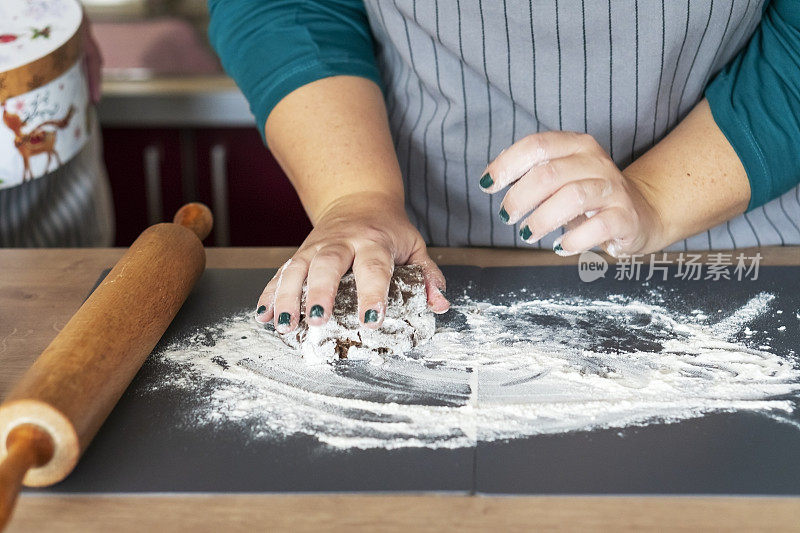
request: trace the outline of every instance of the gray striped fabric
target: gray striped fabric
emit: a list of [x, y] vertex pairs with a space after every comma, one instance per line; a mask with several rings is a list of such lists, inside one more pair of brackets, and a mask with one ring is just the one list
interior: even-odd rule
[[0, 247], [65, 247], [112, 246], [114, 229], [113, 207], [108, 181], [102, 161], [102, 152], [99, 122], [94, 118], [92, 134], [83, 149], [71, 160], [61, 167], [45, 176], [11, 188], [0, 190]]
[[[765, 0], [366, 0], [369, 19], [379, 46], [379, 61], [387, 90], [387, 106], [400, 164], [404, 173], [410, 216], [430, 244], [456, 246], [528, 246], [519, 240], [517, 230], [499, 222], [497, 215], [502, 198], [481, 193], [477, 183], [487, 163], [512, 143], [533, 132], [549, 130], [583, 131], [592, 134], [622, 168], [658, 141], [700, 100], [706, 84], [748, 41], [761, 19]], [[767, 205], [673, 246], [669, 249], [722, 249], [761, 245], [800, 244], [800, 193], [796, 188]], [[548, 248], [561, 232], [554, 232], [537, 245]]]

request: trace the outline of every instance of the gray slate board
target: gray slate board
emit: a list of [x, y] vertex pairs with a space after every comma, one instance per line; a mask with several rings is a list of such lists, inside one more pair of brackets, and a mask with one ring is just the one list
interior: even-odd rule
[[[63, 482], [44, 491], [75, 493], [158, 492], [195, 492], [440, 491], [474, 493], [593, 494], [719, 494], [800, 495], [800, 428], [753, 413], [714, 414], [674, 424], [538, 436], [506, 442], [481, 443], [473, 449], [330, 450], [309, 437], [299, 436], [280, 441], [263, 440], [254, 442], [234, 426], [213, 429], [180, 427], [178, 414], [198, 399], [176, 391], [140, 393], [164, 368], [148, 360], [88, 449], [75, 471]], [[582, 284], [574, 267], [533, 267], [505, 268], [445, 267], [450, 294], [459, 294], [472, 281], [472, 297], [498, 300], [497, 295], [524, 287], [542, 297], [563, 295], [602, 298], [612, 293], [644, 298], [655, 282], [616, 281], [612, 277]], [[657, 285], [674, 291], [673, 309], [735, 309], [763, 290], [778, 295], [772, 306], [792, 318], [800, 309], [800, 267], [762, 267], [758, 281], [684, 281], [672, 279]], [[159, 345], [165, 345], [225, 316], [253, 307], [258, 294], [275, 270], [207, 270]], [[799, 321], [787, 334], [768, 342], [776, 354], [800, 350]], [[621, 342], [637, 342], [619, 331]], [[762, 344], [758, 334], [747, 342]], [[800, 409], [791, 417], [800, 424]]]

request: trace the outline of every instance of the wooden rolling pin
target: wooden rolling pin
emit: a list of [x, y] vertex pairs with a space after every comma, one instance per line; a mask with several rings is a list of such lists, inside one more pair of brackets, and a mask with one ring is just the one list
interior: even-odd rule
[[51, 485], [62, 480], [73, 470], [78, 460], [173, 319], [205, 268], [205, 252], [201, 242], [211, 230], [212, 216], [207, 206], [195, 203], [182, 206], [172, 223], [157, 224], [145, 230], [30, 368], [0, 407], [0, 530], [6, 524], [22, 484], [34, 487]]

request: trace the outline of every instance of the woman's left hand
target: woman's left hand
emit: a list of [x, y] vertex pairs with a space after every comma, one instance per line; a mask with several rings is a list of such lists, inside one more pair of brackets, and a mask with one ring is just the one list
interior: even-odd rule
[[567, 226], [567, 232], [554, 242], [554, 250], [561, 255], [573, 255], [599, 246], [612, 256], [647, 253], [658, 250], [668, 243], [662, 242], [663, 229], [659, 214], [648, 199], [648, 191], [642, 182], [624, 174], [591, 135], [572, 132], [555, 131], [534, 134], [524, 138], [505, 150], [489, 165], [480, 181], [481, 189], [493, 195], [511, 184], [503, 200], [499, 216], [503, 222], [510, 225], [522, 220], [520, 234], [524, 241], [533, 243], [562, 226]]

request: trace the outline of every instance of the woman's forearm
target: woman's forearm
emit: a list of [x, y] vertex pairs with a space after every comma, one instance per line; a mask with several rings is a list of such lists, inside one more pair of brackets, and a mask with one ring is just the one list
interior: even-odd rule
[[651, 247], [658, 249], [717, 225], [746, 211], [750, 196], [750, 187], [745, 170], [736, 153], [724, 135], [716, 125], [706, 100], [702, 100], [681, 123], [662, 140], [625, 169], [623, 173], [647, 199], [656, 211], [662, 227], [661, 234]]
[[404, 201], [402, 179], [389, 128], [384, 101], [380, 88], [373, 82], [365, 78], [349, 76], [335, 76], [316, 81], [296, 89], [278, 103], [267, 118], [265, 132], [270, 149], [296, 189], [309, 217], [313, 223], [342, 198], [354, 195], [377, 198], [401, 209]]
[[[359, 77], [337, 76], [318, 80], [293, 90], [276, 105], [266, 120], [265, 137], [272, 151], [296, 189], [314, 227], [292, 258], [267, 285], [257, 304], [257, 319], [264, 323], [272, 321], [279, 332], [286, 333], [296, 328], [303, 311], [312, 325], [322, 325], [331, 317], [340, 279], [352, 267], [358, 295], [358, 317], [363, 327], [376, 328], [383, 323], [392, 273], [396, 264], [418, 264], [424, 277], [429, 307], [435, 312], [445, 312], [450, 305], [441, 291], [445, 286], [444, 276], [427, 254], [424, 240], [409, 221], [404, 208], [403, 183], [390, 132], [382, 94], [375, 82]], [[301, 311], [301, 294], [306, 286], [306, 306]]]

